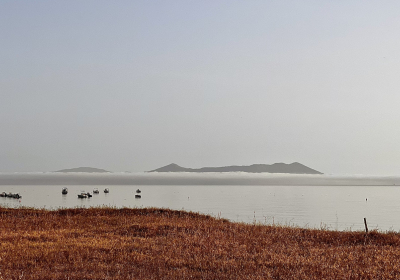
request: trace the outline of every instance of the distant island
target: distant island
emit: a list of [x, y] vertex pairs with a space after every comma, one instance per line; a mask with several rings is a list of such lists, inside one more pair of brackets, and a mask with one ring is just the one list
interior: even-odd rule
[[297, 174], [324, 174], [295, 161], [294, 163], [289, 164], [281, 163], [275, 163], [270, 165], [266, 164], [255, 164], [248, 166], [236, 166], [214, 167], [205, 167], [197, 169], [189, 168], [182, 167], [174, 163], [168, 165], [148, 172], [237, 172], [260, 173], [274, 173]]
[[91, 173], [109, 173], [109, 171], [102, 169], [95, 168], [89, 167], [79, 167], [77, 168], [65, 169], [57, 171], [54, 172], [74, 172]]

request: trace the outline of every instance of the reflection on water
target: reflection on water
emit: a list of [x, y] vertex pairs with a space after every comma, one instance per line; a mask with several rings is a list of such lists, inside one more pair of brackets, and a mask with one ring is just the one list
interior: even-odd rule
[[[68, 195], [61, 195], [62, 186], [34, 186], [2, 185], [0, 191], [19, 193], [23, 195], [21, 199], [4, 198], [0, 196], [0, 206], [17, 207], [21, 206], [50, 209], [99, 206], [124, 207], [156, 207], [199, 212], [240, 222], [291, 225], [314, 228], [326, 228], [334, 230], [364, 230], [363, 217], [367, 218], [368, 226], [372, 229], [400, 231], [400, 225], [397, 219], [400, 214], [400, 187], [394, 186], [236, 186], [199, 186], [158, 186], [154, 185], [132, 186], [125, 185], [109, 186], [68, 185]], [[92, 193], [96, 187], [100, 190], [100, 194], [95, 194], [90, 198], [79, 199], [77, 195], [83, 191]], [[139, 187], [142, 191], [140, 199], [135, 198], [136, 191]], [[106, 188], [111, 189], [109, 194], [102, 192]]]

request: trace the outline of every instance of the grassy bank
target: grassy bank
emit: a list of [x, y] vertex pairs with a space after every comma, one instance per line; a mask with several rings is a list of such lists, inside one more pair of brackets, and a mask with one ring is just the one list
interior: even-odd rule
[[367, 236], [362, 232], [339, 232], [275, 226], [251, 225], [231, 222], [193, 213], [160, 209], [114, 209], [106, 208], [47, 210], [0, 208], [0, 279], [202, 279], [400, 279], [400, 235], [395, 233], [386, 233], [370, 232]]

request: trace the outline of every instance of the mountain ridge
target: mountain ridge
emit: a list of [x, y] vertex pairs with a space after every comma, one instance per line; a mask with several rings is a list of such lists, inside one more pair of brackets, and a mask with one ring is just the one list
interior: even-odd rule
[[64, 169], [56, 171], [54, 172], [74, 172], [91, 173], [107, 173], [111, 172], [103, 169], [102, 169], [90, 167], [77, 167], [79, 168]]
[[320, 172], [297, 162], [294, 162], [290, 164], [283, 163], [265, 164], [254, 164], [246, 166], [237, 166], [237, 165], [218, 167], [204, 167], [195, 169], [182, 167], [174, 163], [159, 168], [147, 172], [193, 172], [197, 173], [214, 172], [237, 172], [260, 173], [273, 173], [296, 174], [324, 174]]

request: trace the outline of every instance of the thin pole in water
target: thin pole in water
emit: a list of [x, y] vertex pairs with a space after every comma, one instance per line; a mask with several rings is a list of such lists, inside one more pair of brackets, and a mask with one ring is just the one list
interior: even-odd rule
[[367, 234], [368, 234], [368, 230], [366, 218], [364, 218], [365, 229]]

